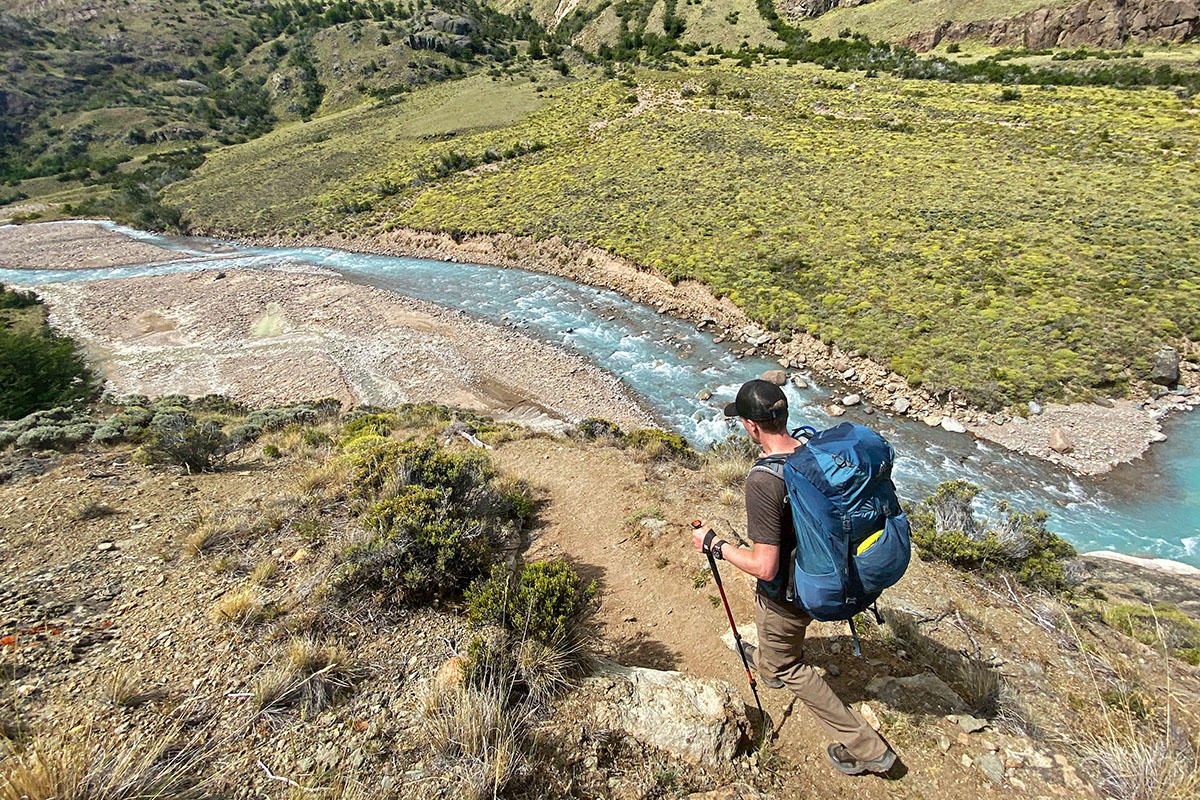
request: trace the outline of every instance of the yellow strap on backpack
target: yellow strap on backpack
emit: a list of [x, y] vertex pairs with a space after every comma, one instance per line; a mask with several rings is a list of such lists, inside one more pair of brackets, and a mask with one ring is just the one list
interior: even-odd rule
[[856, 556], [860, 556], [872, 547], [880, 538], [884, 534], [884, 529], [881, 529], [863, 540], [856, 549]]

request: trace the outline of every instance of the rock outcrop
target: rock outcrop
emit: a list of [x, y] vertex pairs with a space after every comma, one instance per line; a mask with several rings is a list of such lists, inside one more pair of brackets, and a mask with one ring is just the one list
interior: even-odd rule
[[946, 21], [936, 26], [907, 35], [900, 43], [920, 52], [931, 50], [940, 43], [971, 39], [985, 40], [989, 46], [1019, 46], [1034, 49], [1088, 45], [1109, 49], [1119, 48], [1130, 42], [1139, 43], [1158, 41], [1183, 42], [1200, 33], [1200, 0], [1083, 0], [1064, 8], [1044, 8], [1007, 18], [959, 22]]
[[591, 702], [594, 720], [598, 725], [622, 731], [632, 737], [698, 764], [713, 765], [727, 763], [738, 753], [750, 732], [744, 704], [736, 690], [724, 681], [691, 676], [678, 672], [625, 666], [600, 658], [595, 675], [584, 680], [582, 690]]
[[1150, 377], [1153, 383], [1165, 386], [1171, 386], [1177, 384], [1180, 378], [1180, 355], [1178, 351], [1172, 348], [1162, 348], [1156, 355], [1155, 362]]
[[814, 18], [822, 15], [836, 8], [852, 8], [870, 3], [873, 0], [784, 0], [780, 5], [781, 9], [789, 19]]

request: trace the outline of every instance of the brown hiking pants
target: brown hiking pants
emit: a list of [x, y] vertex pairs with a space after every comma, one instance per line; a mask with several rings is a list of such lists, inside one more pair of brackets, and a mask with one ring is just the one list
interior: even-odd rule
[[887, 753], [887, 745], [861, 715], [840, 700], [816, 669], [803, 661], [803, 648], [806, 629], [812, 619], [801, 611], [779, 603], [756, 593], [756, 623], [759, 642], [755, 661], [760, 674], [777, 678], [811, 710], [833, 740], [842, 743], [853, 756], [860, 760], [875, 760]]

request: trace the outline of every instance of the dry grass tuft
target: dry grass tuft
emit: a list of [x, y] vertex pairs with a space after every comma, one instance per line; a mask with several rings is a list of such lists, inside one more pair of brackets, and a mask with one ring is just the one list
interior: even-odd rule
[[419, 699], [423, 736], [431, 750], [435, 768], [455, 785], [452, 796], [480, 799], [498, 796], [512, 778], [527, 767], [527, 759], [524, 744], [532, 713], [526, 706], [507, 706], [507, 688], [495, 684], [481, 689], [461, 685], [443, 689], [436, 681], [429, 681]]
[[257, 565], [250, 575], [250, 582], [256, 585], [264, 585], [271, 581], [275, 575], [277, 570], [277, 563], [273, 560], [264, 560]]
[[251, 588], [245, 588], [226, 595], [218, 602], [214, 610], [214, 615], [219, 619], [234, 623], [240, 626], [249, 626], [261, 620], [265, 615], [265, 605], [255, 590]]
[[116, 671], [109, 682], [107, 699], [113, 706], [123, 708], [137, 708], [150, 701], [160, 698], [162, 693], [156, 690], [145, 690], [132, 669], [127, 668]]
[[1086, 733], [1079, 747], [1084, 767], [1105, 795], [1116, 800], [1183, 800], [1196, 797], [1200, 789], [1200, 763], [1194, 750], [1183, 736], [1168, 733], [1151, 735], [1134, 725], [1111, 727], [1100, 733]]
[[261, 675], [255, 687], [254, 700], [260, 712], [268, 715], [281, 713], [288, 708], [298, 708], [306, 718], [321, 711], [343, 696], [351, 692], [356, 684], [367, 677], [369, 670], [365, 665], [352, 659], [342, 645], [323, 646], [311, 639], [297, 638], [291, 641], [287, 650], [275, 665]]
[[208, 780], [204, 778], [201, 751], [176, 744], [161, 734], [135, 734], [122, 738], [109, 735], [86, 723], [67, 732], [38, 736], [19, 754], [0, 761], [0, 800], [200, 800], [209, 796]]
[[330, 460], [325, 464], [306, 473], [301, 480], [300, 486], [302, 493], [310, 495], [319, 495], [330, 500], [344, 500], [349, 496], [351, 464], [349, 460], [344, 458], [335, 458]]

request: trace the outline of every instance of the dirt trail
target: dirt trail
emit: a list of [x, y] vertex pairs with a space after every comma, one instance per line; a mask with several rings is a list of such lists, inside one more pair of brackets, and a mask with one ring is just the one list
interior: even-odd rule
[[[625, 663], [720, 678], [740, 688], [747, 705], [754, 705], [743, 670], [721, 638], [728, 629], [723, 610], [709, 600], [718, 594], [711, 580], [698, 590], [692, 582], [707, 562], [692, 548], [688, 521], [695, 516], [730, 521], [739, 532], [744, 530], [744, 510], [709, 499], [691, 506], [692, 497], [654, 497], [662, 487], [678, 488], [689, 476], [685, 467], [642, 465], [627, 452], [611, 448], [556, 446], [534, 440], [504, 444], [492, 455], [498, 464], [544, 490], [546, 501], [531, 537], [527, 560], [564, 558], [598, 582], [601, 601], [597, 624], [608, 654]], [[896, 745], [911, 773], [902, 780], [847, 779], [833, 772], [824, 753], [827, 742], [808, 711], [785, 690], [770, 690], [760, 684], [759, 694], [778, 734], [773, 747], [788, 774], [777, 795], [781, 798], [872, 798], [929, 797], [953, 784], [970, 797], [999, 797], [1001, 793], [958, 765], [950, 765], [931, 738], [916, 748]], [[868, 663], [886, 657], [881, 645], [864, 642], [864, 659], [854, 658], [845, 625], [814, 623], [807, 650], [812, 663], [827, 667], [833, 663], [840, 675], [828, 680], [841, 697], [852, 704], [868, 698], [864, 685], [875, 675], [887, 673], [887, 667]], [[720, 565], [739, 630], [754, 635], [751, 583], [728, 565]], [[626, 522], [638, 510], [657, 506], [666, 523], [655, 537], [654, 528]], [[836, 642], [841, 653], [830, 653]]]

